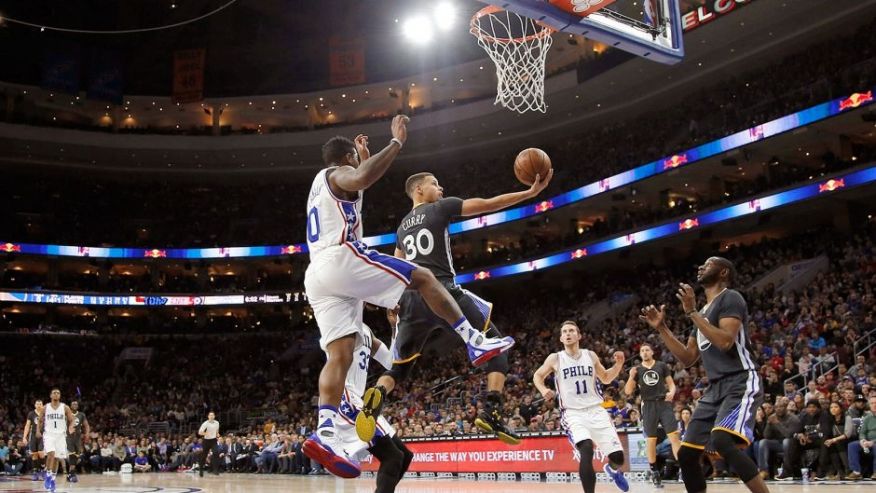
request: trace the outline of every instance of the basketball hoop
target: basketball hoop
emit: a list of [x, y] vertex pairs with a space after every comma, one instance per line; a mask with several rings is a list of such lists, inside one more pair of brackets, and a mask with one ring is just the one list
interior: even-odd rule
[[494, 104], [499, 104], [513, 111], [524, 113], [528, 111], [546, 112], [544, 98], [545, 62], [547, 53], [552, 43], [553, 29], [521, 15], [495, 6], [489, 6], [475, 13], [471, 20], [470, 32], [478, 39], [478, 43], [488, 54], [496, 66], [497, 84], [497, 94]]

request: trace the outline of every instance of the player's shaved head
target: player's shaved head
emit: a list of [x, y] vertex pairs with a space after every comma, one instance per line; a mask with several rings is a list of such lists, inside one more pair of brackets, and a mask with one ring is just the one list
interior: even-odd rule
[[426, 179], [435, 176], [431, 173], [427, 172], [421, 172], [410, 176], [406, 181], [405, 186], [405, 190], [407, 195], [413, 200], [415, 191], [417, 186], [421, 185]]
[[355, 152], [355, 146], [354, 142], [347, 138], [342, 136], [336, 136], [328, 140], [322, 147], [322, 157], [325, 165], [328, 166], [336, 165], [342, 162], [346, 155]]
[[733, 263], [729, 260], [723, 257], [714, 256], [716, 257], [711, 257], [712, 261], [721, 267], [721, 269], [727, 269], [726, 281], [728, 285], [734, 285], [737, 277], [737, 272]]

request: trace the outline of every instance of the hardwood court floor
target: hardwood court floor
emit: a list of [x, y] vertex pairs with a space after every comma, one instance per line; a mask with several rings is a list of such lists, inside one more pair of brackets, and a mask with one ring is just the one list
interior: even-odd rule
[[[85, 493], [89, 492], [116, 493], [188, 493], [205, 492], [228, 493], [299, 493], [373, 493], [375, 484], [373, 479], [342, 480], [327, 476], [316, 476], [312, 477], [240, 474], [226, 474], [201, 478], [194, 474], [176, 473], [157, 473], [130, 475], [82, 475], [78, 484], [69, 484], [62, 478], [58, 481], [56, 493]], [[474, 481], [450, 479], [405, 479], [398, 486], [396, 493], [582, 493], [580, 483], [556, 483]], [[772, 483], [768, 486], [773, 493], [813, 493], [817, 491], [835, 493], [838, 489], [845, 493], [859, 493], [876, 491], [876, 482], [866, 482], [852, 483], [802, 484]], [[44, 492], [41, 482], [31, 482], [29, 478], [23, 479], [0, 477], [0, 492]], [[630, 493], [684, 493], [683, 485], [676, 483], [668, 483], [663, 490], [655, 490], [649, 483], [632, 481]], [[734, 493], [748, 491], [739, 483], [709, 483], [708, 493]], [[620, 492], [612, 483], [597, 483], [597, 493], [615, 493]]]

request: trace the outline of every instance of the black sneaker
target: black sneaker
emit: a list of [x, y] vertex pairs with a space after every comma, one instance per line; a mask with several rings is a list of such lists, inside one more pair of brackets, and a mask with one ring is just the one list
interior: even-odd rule
[[662, 480], [662, 476], [659, 470], [652, 470], [650, 472], [651, 474], [651, 478], [652, 482], [656, 488], [663, 488]]
[[502, 417], [498, 410], [495, 408], [489, 411], [482, 411], [475, 420], [475, 425], [480, 429], [488, 433], [495, 433], [501, 442], [511, 445], [518, 445], [521, 441], [519, 437], [507, 428], [503, 422]]
[[383, 386], [378, 386], [367, 389], [363, 396], [363, 405], [362, 409], [357, 415], [355, 425], [357, 434], [360, 440], [367, 443], [372, 440], [376, 432], [377, 418], [380, 414], [382, 410], [387, 392]]

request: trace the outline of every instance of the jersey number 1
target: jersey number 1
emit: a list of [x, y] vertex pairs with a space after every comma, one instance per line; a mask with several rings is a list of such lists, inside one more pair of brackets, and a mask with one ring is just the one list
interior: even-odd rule
[[577, 393], [578, 395], [582, 394], [586, 394], [588, 392], [587, 389], [586, 381], [577, 381], [575, 382], [576, 388]]

